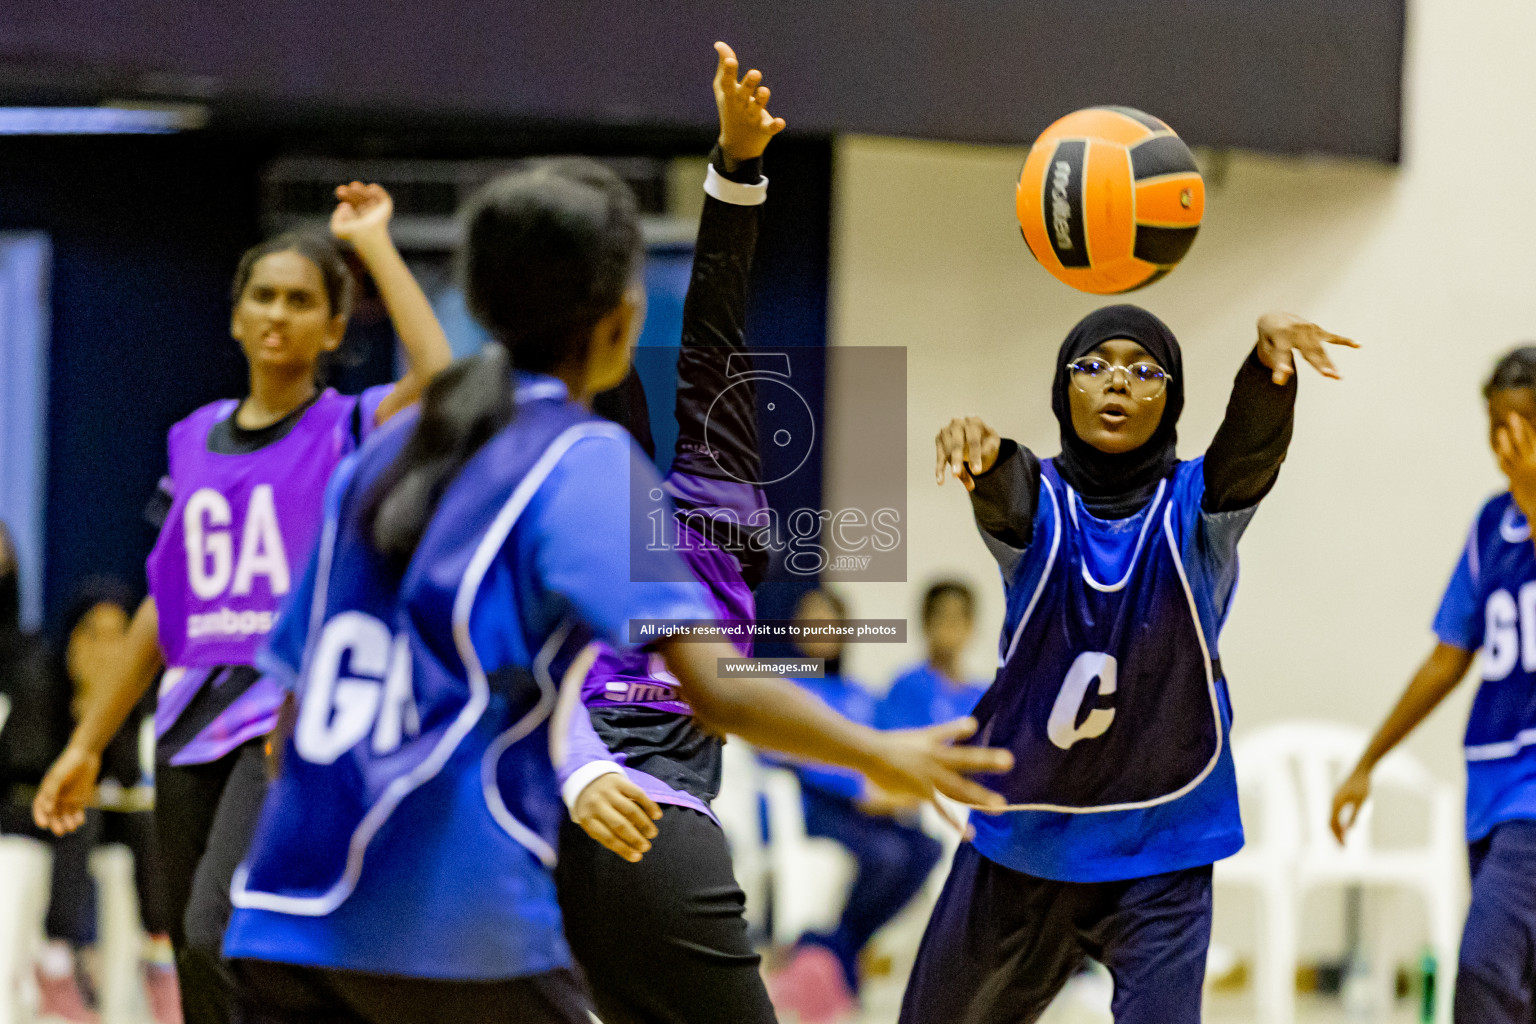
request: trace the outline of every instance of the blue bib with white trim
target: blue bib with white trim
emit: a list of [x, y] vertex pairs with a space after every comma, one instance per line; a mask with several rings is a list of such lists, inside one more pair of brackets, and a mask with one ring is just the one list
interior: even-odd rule
[[1208, 636], [1195, 590], [1206, 578], [1186, 570], [1184, 549], [1199, 528], [1199, 464], [1184, 463], [1162, 483], [1146, 508], [1128, 520], [1095, 520], [1045, 460], [1033, 543], [1010, 590], [1010, 603], [1025, 601], [1006, 635], [998, 677], [975, 711], [980, 725], [976, 742], [1012, 750], [1015, 769], [986, 781], [1009, 801], [1010, 811], [998, 816], [974, 814], [978, 850], [1001, 864], [1038, 876], [1078, 882], [1137, 877], [1213, 862], [1241, 847], [1235, 781], [1226, 735], [1230, 719], [1212, 635]]
[[1483, 619], [1481, 651], [1477, 663], [1481, 679], [1468, 720], [1465, 737], [1468, 784], [1466, 812], [1468, 840], [1479, 840], [1501, 821], [1536, 818], [1536, 555], [1530, 527], [1509, 494], [1499, 495], [1484, 506], [1469, 542], [1472, 576]]
[[285, 771], [271, 786], [253, 845], [232, 886], [236, 912], [226, 939], [226, 955], [420, 977], [498, 980], [569, 965], [550, 873], [563, 809], [550, 756], [550, 724], [564, 673], [588, 639], [581, 628], [565, 626], [514, 646], [533, 653], [525, 662], [484, 663], [469, 626], [478, 601], [506, 603], [506, 631], [526, 628], [493, 569], [522, 512], [569, 447], [592, 432], [618, 429], [564, 399], [562, 391], [521, 401], [514, 421], [479, 451], [447, 490], [403, 577], [360, 535], [358, 510], [409, 436], [409, 417], [385, 430], [337, 473], [328, 500], [310, 607], [290, 610], [309, 617], [297, 725], [286, 747]]

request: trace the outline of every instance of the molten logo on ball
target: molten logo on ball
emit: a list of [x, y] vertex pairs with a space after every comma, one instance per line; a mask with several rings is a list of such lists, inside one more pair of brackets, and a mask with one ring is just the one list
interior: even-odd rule
[[1067, 193], [1067, 187], [1070, 179], [1071, 167], [1066, 161], [1056, 161], [1054, 168], [1051, 198], [1053, 224], [1056, 236], [1056, 248], [1068, 250], [1073, 248], [1071, 236], [1071, 206]]
[[1016, 191], [1016, 211], [1023, 236], [1035, 258], [1058, 279], [1082, 291], [1100, 294], [1124, 292], [1148, 285], [1172, 270], [1190, 249], [1203, 215], [1204, 184], [1190, 151], [1165, 122], [1126, 107], [1097, 107], [1078, 111], [1054, 123], [1038, 138], [1025, 161]]

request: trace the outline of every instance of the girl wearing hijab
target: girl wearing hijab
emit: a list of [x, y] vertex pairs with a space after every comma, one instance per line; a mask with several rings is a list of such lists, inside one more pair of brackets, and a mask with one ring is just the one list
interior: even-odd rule
[[[247, 858], [235, 876], [224, 953], [238, 964], [245, 1024], [586, 1023], [589, 1018], [563, 930], [554, 874], [563, 807], [553, 760], [597, 650], [587, 640], [601, 635], [613, 651], [628, 652], [631, 621], [714, 618], [708, 592], [672, 549], [629, 544], [632, 496], [658, 493], [663, 483], [627, 431], [590, 411], [590, 397], [624, 381], [643, 312], [640, 223], [634, 194], [610, 169], [585, 159], [536, 163], [488, 183], [467, 210], [461, 268], [469, 307], [497, 342], [444, 370], [427, 388], [420, 409], [377, 433], [338, 469], [327, 489], [322, 537], [262, 654], [262, 666], [299, 696], [273, 744], [281, 760]], [[882, 734], [842, 719], [783, 679], [719, 679], [718, 658], [739, 653], [732, 645], [667, 638], [650, 644], [702, 729], [859, 769], [893, 791], [930, 799], [936, 791], [998, 801], [962, 774], [1010, 764], [1005, 752], [947, 746], [948, 735], [932, 730]], [[658, 962], [639, 944], [628, 959]], [[606, 1015], [610, 1022], [675, 1018]]]
[[977, 707], [977, 742], [1013, 750], [1016, 767], [993, 781], [1009, 804], [1004, 814], [974, 816], [975, 842], [962, 846], [925, 935], [901, 1010], [902, 1023], [1014, 1024], [1037, 1020], [1087, 955], [1106, 965], [1114, 980], [1113, 1014], [1118, 1024], [1198, 1022], [1211, 918], [1211, 864], [1238, 851], [1243, 841], [1228, 731], [1232, 715], [1216, 642], [1237, 582], [1236, 542], [1276, 479], [1291, 437], [1298, 353], [1326, 377], [1338, 377], [1324, 346], [1354, 343], [1287, 314], [1261, 316], [1256, 347], [1238, 373], [1223, 424], [1204, 457], [1180, 462], [1174, 450], [1184, 388], [1180, 347], [1167, 326], [1143, 308], [1120, 304], [1091, 313], [1072, 330], [1059, 351], [1051, 405], [1060, 425], [1061, 455], [1043, 460], [973, 417], [953, 421], [936, 436], [938, 482], [949, 472], [967, 488], [982, 537], [1000, 565], [1007, 592], [997, 680]]

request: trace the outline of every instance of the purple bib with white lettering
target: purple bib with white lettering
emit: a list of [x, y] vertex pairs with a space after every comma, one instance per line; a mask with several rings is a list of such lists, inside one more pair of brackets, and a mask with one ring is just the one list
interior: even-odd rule
[[158, 610], [160, 643], [167, 666], [191, 669], [253, 664], [256, 649], [271, 628], [281, 603], [303, 570], [321, 527], [323, 490], [336, 465], [357, 446], [352, 429], [358, 398], [326, 389], [285, 436], [251, 454], [221, 454], [209, 451], [208, 436], [215, 425], [235, 412], [239, 401], [229, 399], [205, 406], [170, 428], [168, 443], [173, 504], [147, 562], [148, 585]]

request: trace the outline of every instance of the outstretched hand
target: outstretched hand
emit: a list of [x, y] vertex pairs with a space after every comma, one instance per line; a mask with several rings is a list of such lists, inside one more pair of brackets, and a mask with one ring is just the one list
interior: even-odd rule
[[946, 471], [960, 481], [968, 492], [975, 489], [975, 475], [987, 472], [995, 465], [1000, 449], [1001, 436], [978, 417], [954, 418], [936, 434], [936, 479], [939, 486], [944, 483]]
[[754, 68], [738, 81], [739, 64], [734, 52], [725, 42], [715, 42], [718, 59], [713, 85], [720, 121], [719, 145], [728, 159], [738, 162], [754, 159], [761, 156], [772, 137], [784, 129], [786, 121], [770, 114], [767, 109], [771, 90], [761, 85], [763, 74]]
[[355, 181], [336, 187], [338, 205], [331, 218], [330, 229], [335, 237], [358, 244], [369, 238], [381, 234], [387, 237], [388, 225], [393, 213], [392, 199], [382, 186]]
[[1517, 505], [1530, 521], [1536, 521], [1536, 429], [1522, 416], [1511, 412], [1505, 423], [1495, 428], [1494, 445], [1500, 468], [1508, 479], [1511, 492]]
[[1295, 354], [1299, 354], [1323, 376], [1340, 380], [1340, 376], [1324, 346], [1331, 345], [1358, 348], [1356, 341], [1331, 333], [1315, 324], [1288, 313], [1272, 312], [1259, 317], [1257, 351], [1260, 361], [1272, 371], [1272, 381], [1279, 386], [1287, 383], [1295, 373]]
[[993, 774], [1008, 771], [1014, 764], [1010, 751], [996, 748], [952, 745], [973, 736], [977, 728], [976, 719], [967, 717], [919, 729], [895, 730], [880, 733], [882, 747], [875, 762], [864, 772], [874, 784], [895, 798], [905, 798], [931, 802], [946, 821], [960, 831], [965, 830], [935, 797], [939, 793], [988, 813], [997, 813], [1005, 808], [1007, 802], [1001, 795], [966, 777], [972, 774]]

